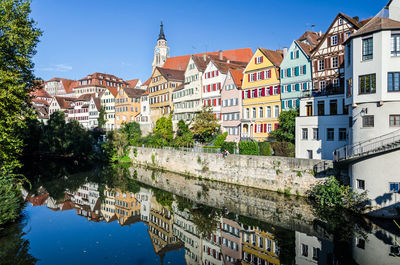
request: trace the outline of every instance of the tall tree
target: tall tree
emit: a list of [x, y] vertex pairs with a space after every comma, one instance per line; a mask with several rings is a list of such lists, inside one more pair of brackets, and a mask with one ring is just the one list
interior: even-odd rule
[[298, 110], [287, 110], [289, 111], [284, 111], [280, 114], [279, 119], [279, 124], [277, 129], [271, 132], [270, 136], [281, 142], [289, 142], [294, 144], [295, 142], [295, 120], [296, 118], [299, 114]]
[[36, 26], [34, 21], [30, 17], [30, 1], [26, 0], [0, 0], [0, 118], [0, 173], [3, 177], [9, 175], [17, 168], [21, 166], [18, 158], [22, 151], [23, 142], [19, 133], [26, 125], [26, 121], [25, 117], [32, 114], [30, 107], [29, 98], [30, 88], [34, 87], [34, 79], [33, 69], [34, 65], [32, 59], [36, 52], [35, 48], [42, 33]]
[[217, 119], [213, 113], [212, 112], [210, 108], [203, 107], [202, 111], [198, 114], [195, 116], [192, 130], [194, 134], [194, 137], [201, 142], [207, 142], [211, 140], [218, 133], [220, 126]]
[[99, 112], [98, 123], [98, 128], [102, 129], [104, 125], [105, 125], [107, 121], [105, 117], [106, 113], [104, 105], [103, 107], [102, 105]]
[[170, 142], [173, 138], [173, 131], [172, 116], [171, 114], [168, 118], [164, 117], [160, 118], [156, 121], [156, 125], [153, 130], [154, 135], [158, 136], [162, 139], [159, 140], [162, 140], [162, 144], [166, 144]]

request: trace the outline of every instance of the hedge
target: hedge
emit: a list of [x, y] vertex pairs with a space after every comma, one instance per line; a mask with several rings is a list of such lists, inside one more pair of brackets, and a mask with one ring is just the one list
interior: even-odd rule
[[274, 142], [272, 143], [272, 147], [275, 156], [291, 157], [295, 157], [295, 145], [291, 143], [287, 142]]
[[273, 152], [270, 142], [261, 142], [259, 143], [260, 155], [265, 156], [272, 156]]
[[234, 154], [235, 150], [237, 146], [235, 142], [223, 142], [221, 146], [221, 151], [227, 150], [230, 154]]
[[239, 144], [239, 153], [245, 155], [258, 155], [259, 153], [258, 143], [257, 142], [247, 141], [241, 141]]

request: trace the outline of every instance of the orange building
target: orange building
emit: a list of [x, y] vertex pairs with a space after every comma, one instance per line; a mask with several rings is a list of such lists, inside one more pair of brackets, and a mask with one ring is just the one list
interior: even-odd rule
[[124, 87], [119, 89], [115, 99], [115, 125], [117, 129], [120, 129], [123, 123], [134, 122], [136, 117], [140, 112], [140, 99], [145, 91], [141, 89], [126, 87]]

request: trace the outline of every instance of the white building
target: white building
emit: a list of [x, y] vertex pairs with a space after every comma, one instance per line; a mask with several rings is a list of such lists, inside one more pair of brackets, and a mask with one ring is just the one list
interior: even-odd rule
[[399, 162], [400, 154], [400, 10], [400, 0], [394, 0], [389, 2], [383, 10], [356, 33], [351, 35], [346, 44], [345, 68], [346, 88], [346, 103], [350, 106], [351, 122], [352, 127], [349, 141], [349, 145], [337, 151], [335, 155], [336, 162], [344, 162], [348, 165], [351, 185], [358, 192], [367, 191], [371, 204], [377, 211], [373, 211], [372, 214], [381, 215], [395, 215], [399, 213], [394, 209], [400, 205], [400, 166]]
[[89, 102], [89, 108], [88, 106], [89, 112], [89, 117], [88, 128], [86, 129], [93, 129], [97, 127], [98, 127], [98, 122], [99, 114], [101, 106], [100, 102], [100, 98], [96, 97], [91, 97], [90, 101]]
[[77, 82], [73, 80], [62, 78], [57, 78], [57, 77], [45, 82], [44, 83], [44, 88], [48, 94], [49, 93], [52, 96], [75, 97], [75, 93], [74, 92], [73, 87], [77, 85]]
[[[304, 233], [296, 231], [295, 233], [296, 247], [296, 265], [331, 264], [335, 264], [334, 256], [333, 251], [334, 246], [333, 242], [325, 239], [321, 239], [314, 236], [310, 236]], [[359, 264], [364, 264], [363, 262]]]
[[117, 94], [117, 90], [118, 89], [109, 87], [102, 93], [100, 93], [100, 96], [101, 106], [104, 107], [105, 112], [105, 116], [106, 122], [104, 126], [104, 129], [108, 131], [116, 129], [115, 128], [115, 98]]
[[305, 158], [331, 160], [333, 159], [333, 152], [347, 143], [349, 122], [347, 107], [344, 104], [344, 95], [337, 95], [304, 98], [300, 100], [299, 117], [296, 118], [296, 130], [295, 134], [296, 144], [296, 158]]

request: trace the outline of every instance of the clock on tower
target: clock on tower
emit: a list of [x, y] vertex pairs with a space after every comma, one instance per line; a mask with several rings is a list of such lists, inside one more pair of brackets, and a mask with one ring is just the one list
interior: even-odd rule
[[160, 28], [160, 32], [157, 40], [157, 44], [155, 47], [154, 52], [154, 56], [152, 66], [154, 72], [155, 67], [162, 67], [169, 56], [169, 48], [167, 45], [167, 40], [166, 40], [163, 28], [163, 23], [161, 22]]

